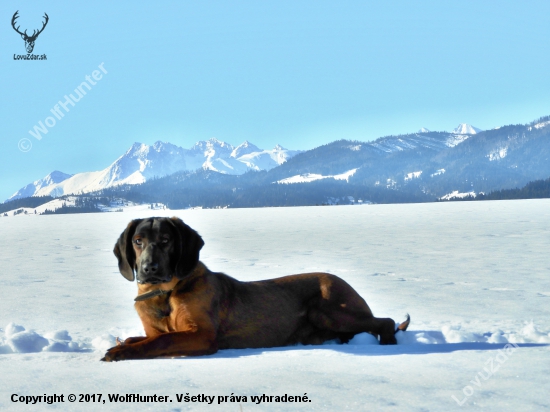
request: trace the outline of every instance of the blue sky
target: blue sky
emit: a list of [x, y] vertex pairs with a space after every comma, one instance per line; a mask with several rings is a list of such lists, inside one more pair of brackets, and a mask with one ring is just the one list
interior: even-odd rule
[[[464, 121], [484, 130], [504, 124], [526, 123], [550, 112], [550, 1], [418, 1], [406, 2], [340, 1], [208, 1], [107, 2], [3, 1], [0, 5], [0, 114], [0, 201], [23, 186], [56, 170], [71, 173], [104, 169], [136, 141], [151, 144], [160, 139], [185, 147], [212, 137], [237, 145], [246, 140], [266, 149], [279, 144], [292, 149], [309, 149], [341, 138], [368, 141], [386, 135], [413, 132], [423, 127], [449, 131]], [[106, 72], [77, 104], [38, 140], [28, 132], [52, 115], [49, 110], [102, 65]], [[47, 61], [14, 61], [14, 54], [26, 54], [23, 39], [11, 28], [11, 18], [17, 9], [19, 13], [18, 25], [30, 33], [41, 26], [44, 11], [49, 15], [48, 25], [35, 42], [34, 55], [47, 54]], [[27, 139], [33, 146], [27, 153], [19, 150], [20, 139]]]

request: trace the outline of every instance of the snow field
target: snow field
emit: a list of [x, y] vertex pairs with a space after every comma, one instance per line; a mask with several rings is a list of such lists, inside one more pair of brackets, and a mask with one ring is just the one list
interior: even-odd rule
[[[0, 408], [15, 410], [94, 410], [94, 404], [21, 405], [10, 400], [11, 394], [28, 395], [81, 393], [167, 395], [174, 401], [169, 404], [106, 403], [101, 408], [121, 410], [245, 410], [447, 410], [483, 407], [489, 410], [537, 410], [548, 408], [550, 322], [547, 249], [550, 237], [550, 200], [527, 200], [502, 202], [464, 202], [436, 204], [247, 209], [169, 211], [129, 210], [121, 213], [51, 216], [31, 215], [0, 219], [0, 257], [3, 269], [0, 310]], [[132, 305], [137, 288], [120, 275], [111, 249], [130, 219], [149, 215], [179, 216], [202, 235], [206, 243], [200, 258], [211, 270], [222, 271], [241, 280], [253, 280], [311, 271], [328, 271], [345, 279], [365, 298], [375, 315], [400, 321], [410, 312], [412, 321], [409, 331], [398, 334], [398, 346], [379, 346], [372, 336], [360, 333], [347, 346], [329, 342], [323, 345], [223, 351], [208, 357], [134, 361], [105, 364], [98, 361], [117, 336], [121, 338], [143, 334], [141, 325]], [[248, 402], [207, 404], [176, 402], [176, 394], [249, 396]], [[310, 403], [251, 403], [250, 395], [286, 395], [308, 395]]]

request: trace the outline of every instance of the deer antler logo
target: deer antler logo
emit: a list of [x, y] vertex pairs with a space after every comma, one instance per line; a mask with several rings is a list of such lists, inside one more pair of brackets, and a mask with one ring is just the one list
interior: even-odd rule
[[48, 14], [44, 13], [45, 22], [43, 22], [43, 27], [39, 30], [34, 30], [32, 35], [30, 36], [27, 35], [27, 29], [23, 34], [19, 29], [20, 26], [16, 27], [15, 28], [16, 20], [19, 16], [17, 10], [12, 17], [12, 26], [17, 33], [21, 35], [21, 36], [25, 42], [25, 46], [28, 53], [32, 53], [34, 48], [35, 42], [39, 34], [43, 31], [47, 24], [49, 19]]

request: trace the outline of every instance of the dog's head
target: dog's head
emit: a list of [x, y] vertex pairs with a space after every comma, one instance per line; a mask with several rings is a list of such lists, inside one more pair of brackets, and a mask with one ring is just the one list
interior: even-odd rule
[[133, 281], [136, 273], [138, 283], [157, 284], [171, 281], [174, 276], [181, 279], [190, 273], [199, 262], [199, 253], [204, 244], [199, 234], [188, 226], [180, 219], [176, 217], [168, 218], [155, 217], [143, 219], [137, 219], [130, 222], [125, 230], [120, 236], [114, 248], [114, 253], [117, 258], [120, 272], [128, 281]]

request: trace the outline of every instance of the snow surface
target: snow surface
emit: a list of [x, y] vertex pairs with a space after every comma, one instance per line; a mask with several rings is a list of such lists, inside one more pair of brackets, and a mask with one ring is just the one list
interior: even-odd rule
[[404, 178], [405, 181], [407, 181], [421, 177], [422, 171], [417, 171], [415, 172], [407, 173]]
[[471, 197], [475, 198], [477, 195], [475, 191], [465, 192], [460, 192], [457, 190], [440, 197], [441, 200], [449, 200], [457, 198], [463, 198], [471, 196]]
[[550, 126], [550, 121], [546, 121], [534, 125], [534, 126], [528, 128], [529, 132], [530, 131], [534, 128], [536, 129], [540, 129], [548, 126], [549, 124]]
[[438, 169], [437, 171], [430, 175], [432, 177], [444, 174], [447, 171], [444, 169]]
[[[62, 199], [54, 199], [51, 201], [34, 208], [28, 207], [17, 208], [0, 214], [0, 216], [7, 215], [7, 217], [14, 217], [21, 218], [31, 214], [42, 214], [46, 211], [54, 211], [64, 206], [74, 206], [77, 199], [77, 197], [69, 196]], [[99, 204], [98, 208], [105, 212], [120, 212], [124, 211], [139, 212], [151, 209], [151, 204], [137, 204], [124, 200], [119, 200], [106, 205]], [[154, 210], [162, 209], [166, 209], [165, 205], [161, 203], [154, 203]]]
[[64, 206], [74, 206], [76, 197], [69, 197], [66, 199], [54, 199], [35, 208], [27, 207], [19, 208], [9, 211], [2, 213], [2, 215], [6, 215], [9, 217], [13, 216], [16, 217], [22, 217], [28, 214], [41, 214], [48, 210], [53, 211], [58, 209]]
[[446, 141], [446, 146], [450, 147], [454, 147], [463, 142], [470, 137], [469, 135], [465, 134], [453, 134], [449, 136], [449, 137]]
[[[377, 410], [420, 411], [473, 409], [502, 410], [543, 410], [549, 408], [550, 297], [548, 253], [550, 234], [550, 200], [533, 200], [436, 203], [425, 204], [287, 208], [165, 211], [146, 210], [99, 214], [0, 217], [3, 280], [0, 295], [0, 410], [145, 410], [174, 411], [191, 410], [220, 411], [334, 410], [369, 411]], [[130, 219], [150, 215], [178, 215], [202, 235], [206, 243], [200, 258], [210, 268], [244, 280], [264, 279], [294, 273], [326, 270], [343, 278], [365, 298], [375, 315], [402, 320], [407, 312], [413, 317], [409, 332], [399, 333], [397, 346], [379, 346], [369, 334], [357, 335], [350, 344], [221, 351], [208, 357], [100, 363], [104, 350], [114, 344], [114, 338], [141, 335], [142, 327], [132, 305], [137, 288], [119, 274], [112, 247]], [[169, 395], [172, 403], [68, 403], [68, 394], [127, 394]], [[247, 402], [214, 404], [177, 402], [176, 394], [248, 397]], [[31, 396], [64, 394], [66, 403], [27, 405], [10, 401], [12, 394]], [[251, 395], [308, 395], [309, 403], [251, 403]]]
[[284, 184], [306, 183], [310, 182], [323, 179], [332, 178], [336, 180], [345, 180], [349, 182], [349, 178], [355, 174], [358, 169], [356, 168], [340, 174], [323, 176], [319, 174], [309, 173], [294, 176], [280, 180], [273, 183]]
[[508, 148], [509, 147], [505, 146], [504, 147], [500, 147], [492, 151], [485, 157], [489, 158], [489, 162], [490, 161], [500, 160], [507, 156], [508, 152]]

